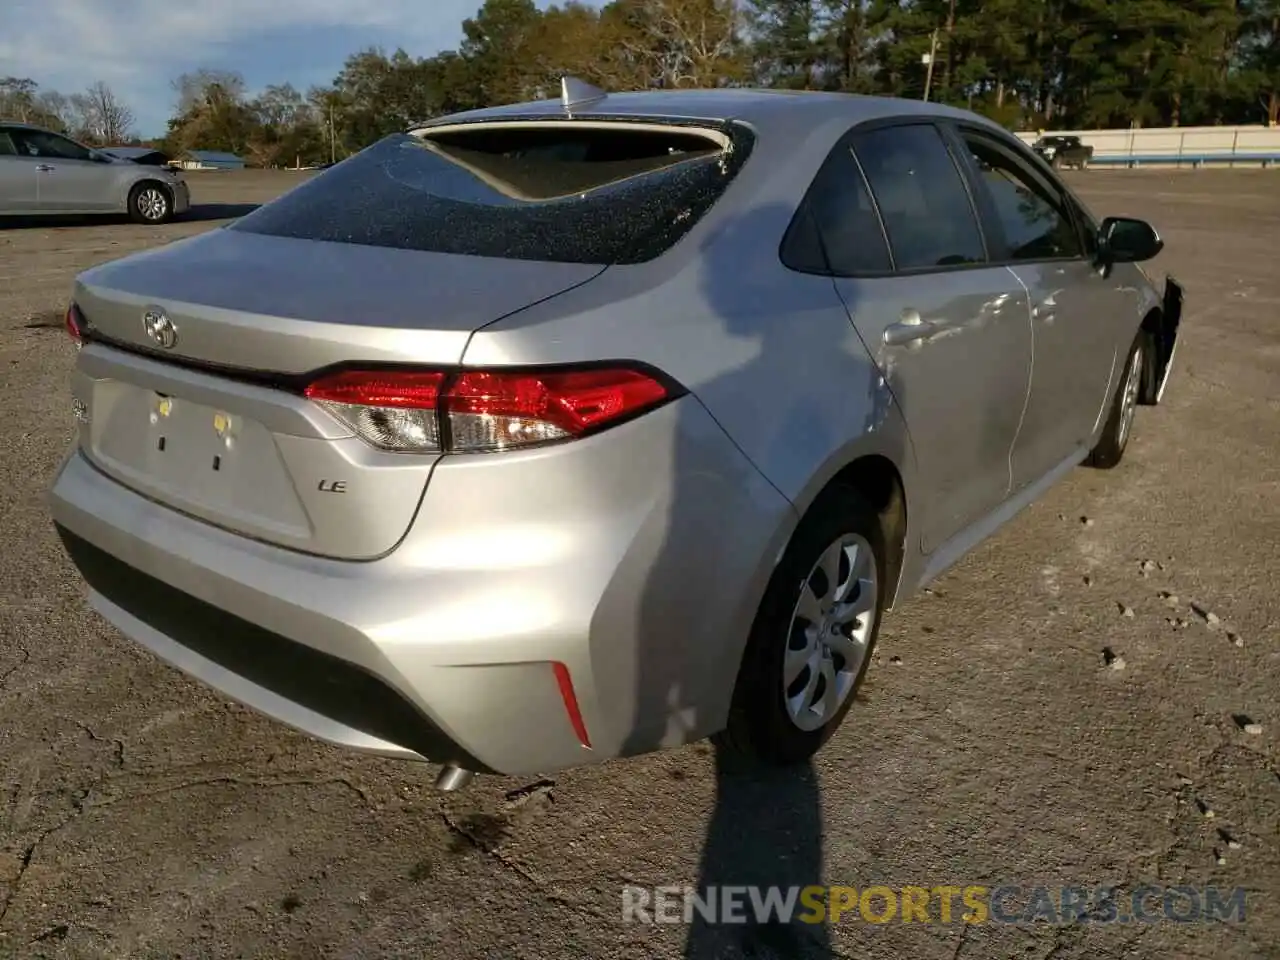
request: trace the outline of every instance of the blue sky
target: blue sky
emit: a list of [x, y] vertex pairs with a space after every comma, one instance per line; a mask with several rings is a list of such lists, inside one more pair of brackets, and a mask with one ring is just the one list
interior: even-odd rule
[[73, 93], [98, 80], [106, 81], [135, 112], [139, 131], [146, 137], [162, 134], [175, 99], [169, 82], [183, 72], [203, 67], [238, 70], [252, 91], [271, 83], [291, 82], [300, 88], [331, 81], [349, 53], [376, 44], [390, 51], [401, 45], [413, 55], [424, 56], [458, 46], [462, 19], [474, 14], [483, 0], [0, 0], [0, 74], [32, 78], [43, 88]]

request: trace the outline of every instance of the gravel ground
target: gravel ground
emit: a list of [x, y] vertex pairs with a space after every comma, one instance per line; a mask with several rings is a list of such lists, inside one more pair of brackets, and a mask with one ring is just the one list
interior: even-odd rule
[[[1096, 211], [1152, 218], [1169, 245], [1154, 267], [1184, 280], [1190, 298], [1174, 375], [1161, 408], [1141, 408], [1125, 463], [1112, 473], [1080, 469], [921, 596], [890, 615], [860, 705], [808, 774], [755, 780], [719, 770], [708, 746], [563, 774], [542, 782], [479, 779], [458, 795], [433, 793], [433, 770], [352, 755], [309, 740], [210, 693], [131, 645], [86, 609], [76, 575], [56, 544], [42, 497], [72, 429], [65, 383], [74, 356], [59, 317], [76, 270], [211, 227], [288, 187], [300, 174], [250, 172], [191, 177], [198, 207], [186, 221], [155, 229], [117, 223], [0, 225], [0, 519], [9, 541], [0, 555], [0, 957], [800, 957], [1235, 958], [1280, 956], [1280, 666], [1276, 572], [1280, 567], [1280, 269], [1280, 173], [1242, 170], [1189, 172], [1097, 171], [1073, 178]], [[701, 883], [916, 885], [1212, 885], [1249, 890], [1244, 923], [1047, 924], [867, 923], [855, 918], [803, 931], [622, 923], [622, 886]]]

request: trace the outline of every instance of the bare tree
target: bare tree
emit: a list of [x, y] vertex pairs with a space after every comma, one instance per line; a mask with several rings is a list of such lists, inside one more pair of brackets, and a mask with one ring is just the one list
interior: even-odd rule
[[170, 83], [177, 97], [176, 108], [178, 115], [185, 115], [200, 107], [208, 105], [211, 93], [216, 92], [219, 97], [237, 103], [243, 102], [246, 94], [246, 85], [242, 74], [232, 71], [203, 68], [180, 75]]
[[66, 95], [56, 91], [47, 91], [39, 93], [35, 101], [36, 109], [33, 117], [33, 121], [56, 130], [67, 131], [71, 128], [74, 114], [70, 99]]
[[0, 118], [29, 122], [37, 111], [37, 84], [32, 79], [9, 76], [0, 79]]
[[313, 108], [291, 84], [286, 83], [282, 85], [268, 85], [250, 105], [257, 113], [262, 123], [266, 126], [282, 129], [291, 128], [301, 123], [311, 122], [313, 118]]
[[75, 116], [72, 124], [83, 138], [103, 144], [116, 144], [128, 138], [135, 120], [132, 110], [120, 100], [106, 83], [99, 81], [90, 86], [84, 93], [73, 95], [69, 100]]
[[665, 87], [715, 86], [740, 79], [747, 70], [742, 55], [743, 15], [736, 0], [632, 0], [632, 22], [635, 32], [622, 40], [621, 45], [634, 59], [645, 64], [643, 72]]
[[56, 91], [40, 91], [36, 82], [30, 78], [0, 77], [0, 118], [31, 123], [61, 131], [66, 130], [71, 126], [71, 119], [74, 112], [68, 97]]

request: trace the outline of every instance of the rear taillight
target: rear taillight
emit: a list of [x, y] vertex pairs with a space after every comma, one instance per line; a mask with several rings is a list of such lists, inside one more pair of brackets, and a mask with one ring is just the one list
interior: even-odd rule
[[407, 372], [345, 371], [321, 378], [306, 387], [305, 395], [321, 404], [367, 442], [381, 449], [408, 452], [441, 451], [440, 421], [438, 411], [444, 374], [440, 372]]
[[348, 370], [323, 376], [304, 389], [306, 396], [320, 403], [367, 442], [383, 450], [408, 452], [489, 452], [578, 437], [621, 422], [673, 398], [673, 388], [659, 376], [637, 367], [612, 366], [564, 370], [472, 370], [456, 371]]
[[66, 331], [75, 344], [78, 346], [82, 345], [83, 339], [83, 318], [77, 306], [73, 302], [68, 308], [64, 320]]

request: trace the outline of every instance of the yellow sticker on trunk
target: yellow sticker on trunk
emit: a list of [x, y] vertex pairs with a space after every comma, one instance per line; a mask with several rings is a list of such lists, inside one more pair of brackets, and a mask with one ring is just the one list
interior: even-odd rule
[[214, 415], [213, 421], [214, 429], [219, 437], [223, 437], [228, 431], [230, 427], [230, 419], [228, 415], [219, 412]]

